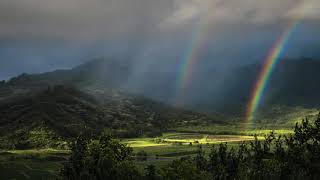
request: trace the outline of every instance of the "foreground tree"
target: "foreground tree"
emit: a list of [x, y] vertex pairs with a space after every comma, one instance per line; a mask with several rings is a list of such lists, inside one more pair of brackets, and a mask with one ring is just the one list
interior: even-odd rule
[[141, 175], [140, 174], [135, 166], [132, 161], [132, 149], [123, 144], [120, 143], [109, 136], [104, 134], [100, 137], [98, 141], [88, 140], [82, 136], [78, 137], [75, 142], [72, 143], [71, 148], [72, 152], [69, 160], [64, 166], [61, 172], [63, 179], [78, 180], [84, 180], [88, 179], [93, 180], [108, 179], [112, 180], [141, 179]]

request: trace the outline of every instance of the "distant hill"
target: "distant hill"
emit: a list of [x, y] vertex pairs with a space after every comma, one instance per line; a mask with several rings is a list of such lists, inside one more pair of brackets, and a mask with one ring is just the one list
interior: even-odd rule
[[[268, 107], [276, 105], [293, 107], [300, 106], [307, 108], [315, 108], [320, 107], [320, 61], [309, 59], [301, 59], [299, 60], [284, 60], [277, 66], [272, 74], [263, 98], [262, 106]], [[236, 113], [241, 114], [245, 109], [252, 91], [253, 86], [255, 83], [261, 69], [261, 65], [255, 64], [235, 69], [226, 77], [224, 86], [220, 87], [220, 95], [219, 104], [217, 104], [217, 96], [212, 97], [208, 96], [208, 101], [197, 107], [200, 109], [213, 109], [227, 113]]]
[[[182, 115], [187, 113], [169, 106], [172, 101], [172, 91], [176, 78], [174, 73], [168, 73], [161, 80], [155, 72], [146, 72], [143, 79], [139, 84], [141, 90], [134, 89], [126, 86], [130, 81], [132, 74], [132, 67], [127, 63], [123, 61], [116, 61], [108, 59], [97, 59], [68, 70], [59, 70], [47, 73], [28, 75], [30, 74], [23, 74], [5, 83], [0, 82], [0, 102], [11, 101], [30, 94], [36, 94], [44, 90], [49, 86], [61, 85], [74, 87], [98, 99], [112, 114], [115, 109], [121, 107], [124, 114], [130, 114], [138, 119], [142, 119], [137, 114], [141, 113], [132, 107], [142, 108], [143, 112], [147, 112], [144, 117], [154, 116], [152, 112], [159, 112], [156, 114], [161, 114], [160, 122], [165, 121], [172, 123], [176, 122], [181, 124], [185, 119], [190, 120], [189, 116]], [[261, 69], [261, 65], [257, 64], [253, 64], [233, 69], [232, 71], [219, 74], [218, 67], [211, 71], [209, 68], [205, 71], [196, 71], [190, 89], [186, 90], [185, 99], [186, 104], [182, 108], [200, 112], [211, 113], [215, 120], [213, 121], [224, 121], [241, 122], [254, 84]], [[272, 122], [278, 121], [274, 121], [273, 110], [276, 110], [275, 114], [282, 114], [282, 119], [286, 119], [294, 114], [298, 114], [305, 115], [309, 108], [315, 110], [320, 107], [320, 61], [311, 59], [303, 59], [289, 60], [287, 59], [280, 61], [273, 73], [269, 82], [259, 111], [261, 119]], [[116, 120], [117, 124], [121, 124], [122, 120]], [[295, 113], [300, 109], [302, 113]], [[165, 103], [156, 102], [159, 100]], [[278, 112], [280, 106], [281, 112]], [[131, 112], [127, 113], [129, 108]], [[217, 115], [217, 112], [223, 115]], [[139, 106], [135, 105], [139, 102]], [[126, 119], [122, 117], [118, 119]], [[150, 107], [155, 108], [150, 110]]]
[[[126, 62], [107, 59], [97, 59], [68, 70], [59, 70], [51, 72], [39, 74], [23, 74], [13, 78], [6, 83], [0, 83], [0, 87], [14, 87], [15, 90], [21, 88], [36, 88], [41, 87], [45, 88], [50, 85], [63, 85], [76, 87], [82, 89], [94, 88], [102, 90], [109, 89], [123, 90], [127, 93], [132, 93], [130, 88], [126, 90], [124, 87], [131, 75], [131, 67]], [[296, 60], [282, 60], [272, 74], [271, 80], [268, 82], [268, 86], [265, 103], [292, 105], [315, 106], [319, 105], [318, 99], [320, 98], [320, 70], [320, 61], [311, 59], [298, 59]], [[195, 89], [197, 90], [186, 95], [186, 100], [191, 108], [195, 101], [197, 107], [201, 107], [205, 105], [215, 109], [220, 109], [229, 105], [242, 105], [247, 102], [254, 84], [261, 69], [261, 65], [257, 64], [253, 64], [231, 70], [230, 73], [224, 73], [224, 77], [218, 76], [216, 70], [212, 71], [200, 72], [199, 78], [195, 77], [193, 82], [190, 89]], [[155, 79], [150, 73], [146, 72], [145, 77], [148, 81], [143, 81], [139, 82], [143, 87], [148, 86], [149, 91], [157, 91], [158, 94], [164, 93], [158, 96], [166, 100], [172, 96], [167, 90], [172, 88], [170, 83], [164, 84], [162, 80]], [[192, 97], [197, 93], [203, 93], [205, 98], [201, 98], [200, 102]], [[142, 90], [134, 93], [142, 94], [147, 94], [147, 98], [154, 98], [151, 93], [144, 93], [146, 91]], [[214, 82], [223, 78], [223, 83], [218, 85]], [[215, 87], [215, 92], [213, 91], [213, 87]]]
[[105, 115], [102, 109], [98, 107], [95, 101], [85, 94], [74, 89], [57, 86], [51, 89], [48, 89], [36, 95], [27, 96], [16, 98], [6, 102], [1, 102], [0, 107], [0, 136], [2, 141], [9, 141], [6, 143], [0, 143], [3, 145], [19, 148], [24, 148], [38, 146], [48, 145], [52, 146], [55, 143], [65, 138], [69, 138], [78, 135], [81, 131], [85, 129], [92, 132], [99, 132], [105, 126], [110, 125], [110, 120]]
[[5, 101], [0, 101], [0, 147], [5, 148], [20, 148], [41, 147], [45, 146], [50, 147], [65, 146], [64, 141], [77, 136], [82, 133], [87, 133], [91, 135], [96, 135], [100, 133], [104, 130], [108, 130], [116, 136], [124, 137], [151, 136], [158, 135], [167, 128], [182, 125], [198, 124], [206, 122], [215, 122], [215, 119], [206, 115], [177, 109], [140, 97], [125, 94], [118, 91], [108, 92], [97, 90], [91, 90], [92, 95], [80, 91], [76, 89], [63, 86], [54, 86], [42, 91], [28, 96], [20, 96], [8, 99]]
[[124, 82], [126, 82], [129, 75], [130, 70], [128, 66], [124, 63], [117, 61], [105, 59], [95, 59], [72, 69], [66, 70], [58, 70], [51, 72], [39, 74], [23, 74], [19, 76], [13, 78], [8, 81], [7, 85], [15, 86], [32, 87], [38, 87], [52, 85], [85, 86], [89, 86], [95, 84], [103, 85], [109, 87], [115, 88], [119, 88]]

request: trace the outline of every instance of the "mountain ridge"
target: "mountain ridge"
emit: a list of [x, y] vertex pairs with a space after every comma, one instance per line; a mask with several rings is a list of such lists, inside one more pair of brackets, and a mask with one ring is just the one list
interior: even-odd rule
[[[41, 74], [31, 75], [23, 74], [8, 81], [0, 86], [5, 87], [12, 87], [11, 91], [28, 92], [26, 89], [31, 89], [36, 92], [39, 89], [44, 89], [48, 86], [55, 85], [61, 85], [73, 86], [86, 92], [93, 92], [97, 90], [104, 91], [104, 95], [112, 97], [113, 92], [119, 91], [136, 96], [141, 96], [164, 103], [168, 105], [172, 105], [172, 96], [170, 83], [164, 84], [162, 80], [155, 79], [146, 72], [145, 77], [149, 77], [147, 82], [139, 82], [143, 89], [137, 91], [129, 88], [125, 85], [130, 81], [131, 71], [130, 65], [123, 61], [117, 61], [110, 59], [95, 59], [69, 70], [60, 70]], [[219, 113], [225, 116], [236, 117], [242, 116], [247, 106], [252, 89], [261, 68], [262, 64], [252, 64], [246, 66], [235, 68], [227, 74], [223, 74], [219, 76], [215, 76], [209, 80], [199, 80], [196, 77], [210, 77], [211, 71], [207, 70], [206, 74], [196, 75], [191, 90], [186, 90], [185, 104], [179, 108], [189, 109], [195, 111], [215, 114]], [[320, 61], [306, 58], [298, 59], [283, 59], [275, 68], [268, 83], [267, 88], [264, 95], [261, 109], [270, 106], [284, 106], [293, 107], [302, 106], [308, 108], [318, 108], [320, 105], [318, 99], [320, 99], [320, 87], [316, 78], [320, 77]], [[223, 82], [218, 85], [214, 82], [220, 79]], [[9, 88], [6, 89], [7, 95], [2, 96], [8, 96]], [[213, 74], [218, 72], [215, 68]]]

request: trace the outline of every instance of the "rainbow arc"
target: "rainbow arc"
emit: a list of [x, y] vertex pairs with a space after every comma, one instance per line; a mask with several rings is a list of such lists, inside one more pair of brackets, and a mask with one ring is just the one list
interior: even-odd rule
[[248, 124], [253, 124], [254, 126], [254, 121], [257, 110], [265, 94], [265, 91], [268, 85], [268, 83], [271, 77], [272, 73], [277, 65], [281, 60], [281, 56], [283, 53], [288, 43], [290, 38], [298, 25], [300, 22], [300, 20], [294, 20], [296, 21], [292, 21], [282, 33], [281, 35], [274, 44], [267, 56], [262, 67], [255, 84], [254, 84], [252, 92], [249, 101], [246, 111], [245, 118], [245, 123]]

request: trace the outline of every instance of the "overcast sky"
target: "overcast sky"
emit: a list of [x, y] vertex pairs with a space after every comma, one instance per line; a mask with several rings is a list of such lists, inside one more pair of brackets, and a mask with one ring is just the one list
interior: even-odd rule
[[0, 0], [0, 79], [5, 79], [23, 72], [33, 73], [46, 71], [58, 68], [68, 68], [92, 58], [101, 56], [119, 58], [125, 58], [137, 61], [139, 67], [147, 68], [152, 64], [180, 62], [191, 47], [195, 47], [199, 64], [227, 65], [240, 64], [262, 60], [272, 45], [290, 21], [300, 19], [301, 21], [291, 38], [284, 56], [300, 57], [298, 56], [319, 57], [320, 37], [320, 0], [315, 0]]

